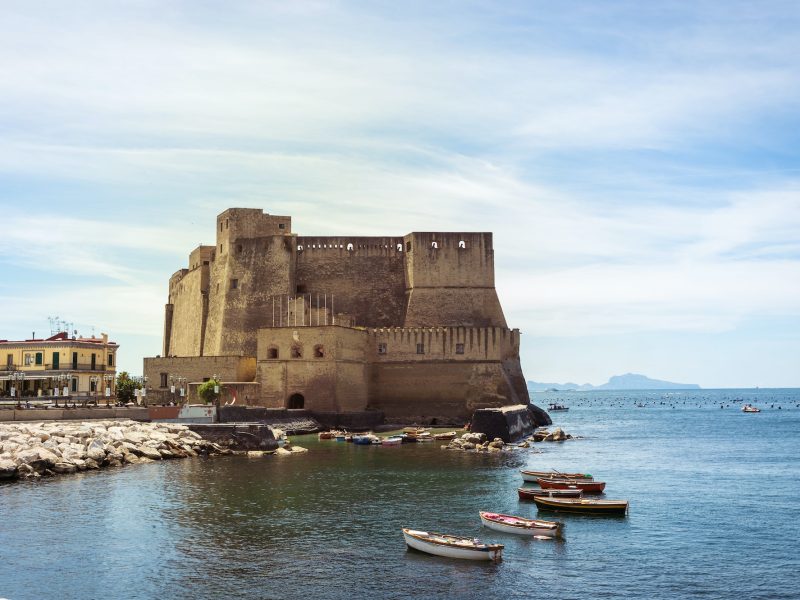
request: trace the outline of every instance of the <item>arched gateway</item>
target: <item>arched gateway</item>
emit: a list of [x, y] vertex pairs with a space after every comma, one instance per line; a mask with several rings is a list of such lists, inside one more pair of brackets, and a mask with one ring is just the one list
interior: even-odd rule
[[304, 397], [302, 394], [296, 393], [290, 396], [287, 403], [287, 409], [304, 409]]

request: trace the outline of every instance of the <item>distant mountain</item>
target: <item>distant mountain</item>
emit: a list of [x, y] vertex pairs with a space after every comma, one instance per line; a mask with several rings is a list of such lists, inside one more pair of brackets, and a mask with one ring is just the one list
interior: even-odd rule
[[528, 381], [528, 390], [533, 391], [547, 391], [551, 390], [566, 391], [572, 390], [577, 391], [604, 390], [652, 390], [675, 389], [701, 389], [698, 384], [684, 384], [652, 379], [644, 375], [629, 373], [622, 375], [612, 376], [607, 383], [597, 386], [589, 384], [557, 383], [543, 383]]

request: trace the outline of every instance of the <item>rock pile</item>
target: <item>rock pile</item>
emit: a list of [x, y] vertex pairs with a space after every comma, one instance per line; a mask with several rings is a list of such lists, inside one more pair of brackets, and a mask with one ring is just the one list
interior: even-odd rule
[[461, 450], [483, 452], [500, 452], [508, 448], [501, 438], [496, 438], [490, 442], [484, 433], [464, 433], [461, 438], [455, 438], [446, 445], [442, 446], [443, 449]]
[[215, 444], [207, 441], [184, 425], [169, 423], [142, 423], [125, 420], [106, 420], [85, 422], [63, 421], [50, 421], [38, 423], [0, 423], [0, 479], [13, 479], [19, 477], [34, 478], [121, 465], [227, 452]]
[[563, 441], [571, 439], [574, 439], [572, 435], [565, 432], [559, 427], [558, 427], [552, 432], [546, 429], [536, 430], [532, 436], [533, 442], [550, 441]]

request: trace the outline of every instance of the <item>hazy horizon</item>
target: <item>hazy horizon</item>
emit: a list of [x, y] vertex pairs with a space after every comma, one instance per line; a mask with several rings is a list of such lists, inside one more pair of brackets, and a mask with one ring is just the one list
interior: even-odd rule
[[401, 235], [413, 231], [493, 231], [497, 290], [509, 325], [522, 331], [521, 359], [526, 380], [603, 383], [613, 374], [632, 372], [663, 380], [698, 384], [705, 388], [800, 387], [800, 62], [800, 6], [785, 2], [673, 3], [461, 3], [239, 2], [140, 2], [123, 5], [94, 2], [5, 2], [0, 10], [0, 205], [5, 226], [0, 238], [0, 338], [17, 339], [49, 333], [48, 315], [72, 322], [84, 334], [106, 332], [120, 344], [119, 368], [140, 374], [143, 356], [160, 354], [168, 280], [198, 244], [214, 242], [215, 215], [230, 207], [255, 207], [293, 217], [293, 230], [302, 235]]

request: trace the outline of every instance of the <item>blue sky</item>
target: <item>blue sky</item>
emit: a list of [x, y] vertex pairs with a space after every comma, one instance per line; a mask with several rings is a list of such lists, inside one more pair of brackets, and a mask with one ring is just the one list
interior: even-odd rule
[[120, 366], [139, 373], [142, 356], [159, 353], [168, 276], [187, 263], [190, 249], [214, 239], [214, 216], [229, 206], [250, 206], [293, 216], [299, 234], [397, 235], [416, 230], [489, 230], [495, 233], [497, 284], [509, 324], [523, 331], [522, 361], [527, 379], [600, 383], [627, 371], [709, 387], [800, 386], [800, 36], [800, 9], [795, 2], [439, 2], [139, 2], [3, 2], [0, 12], [0, 337], [17, 338], [49, 331], [49, 314], [74, 322], [83, 333], [107, 331], [122, 344]]

